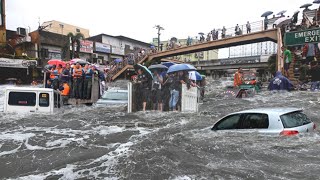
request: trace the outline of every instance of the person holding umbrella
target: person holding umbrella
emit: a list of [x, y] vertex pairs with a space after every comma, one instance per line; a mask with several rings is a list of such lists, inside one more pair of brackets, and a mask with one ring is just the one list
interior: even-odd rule
[[162, 99], [163, 94], [162, 92], [163, 78], [159, 72], [157, 71], [159, 70], [155, 70], [152, 82], [152, 86], [153, 104], [153, 109], [156, 110], [162, 111], [163, 110], [162, 106], [163, 98]]
[[137, 82], [135, 83], [139, 84], [138, 90], [139, 88], [140, 92], [139, 94], [140, 94], [142, 98], [142, 107], [143, 111], [146, 111], [147, 102], [150, 98], [150, 92], [152, 75], [150, 73], [151, 78], [146, 74], [149, 73], [144, 71], [148, 68], [142, 69], [146, 66], [144, 66], [137, 64], [134, 66], [138, 73], [137, 80]]

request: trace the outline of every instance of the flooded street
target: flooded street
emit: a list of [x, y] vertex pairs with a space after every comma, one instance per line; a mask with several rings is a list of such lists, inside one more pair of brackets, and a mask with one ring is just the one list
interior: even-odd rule
[[[220, 81], [211, 81], [205, 98], [199, 113], [152, 112], [127, 114], [125, 111], [119, 112], [120, 107], [110, 107], [106, 108], [90, 106], [67, 107], [61, 110], [55, 115], [33, 114], [8, 114], [0, 113], [0, 179], [77, 179], [81, 178], [90, 179], [181, 179], [185, 180], [192, 179], [319, 179], [320, 159], [319, 155], [320, 143], [320, 138], [318, 130], [316, 132], [290, 137], [271, 136], [254, 133], [213, 132], [209, 129], [218, 119], [227, 114], [235, 111], [261, 107], [292, 107], [303, 108], [305, 113], [319, 126], [320, 122], [320, 93], [307, 91], [284, 93], [261, 92], [251, 99], [229, 99], [219, 96], [224, 90], [224, 83]], [[0, 89], [0, 111], [3, 107], [3, 85]]]

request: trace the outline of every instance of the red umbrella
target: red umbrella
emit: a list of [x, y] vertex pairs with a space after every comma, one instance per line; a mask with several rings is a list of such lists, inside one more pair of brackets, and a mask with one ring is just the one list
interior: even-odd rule
[[64, 68], [66, 64], [67, 63], [59, 59], [52, 59], [48, 61], [49, 66], [50, 65], [54, 65], [58, 66], [60, 63]]

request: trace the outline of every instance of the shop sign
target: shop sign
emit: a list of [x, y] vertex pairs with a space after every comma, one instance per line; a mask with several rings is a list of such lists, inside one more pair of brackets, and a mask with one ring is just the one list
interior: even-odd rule
[[120, 47], [114, 46], [112, 46], [112, 54], [122, 55], [126, 54], [124, 52], [124, 49]]
[[289, 46], [302, 45], [306, 43], [315, 43], [320, 42], [320, 28], [316, 28], [318, 29], [312, 29], [300, 31], [290, 32], [285, 33], [284, 42], [285, 46]]
[[80, 43], [80, 52], [87, 53], [93, 53], [93, 42], [91, 41], [85, 40], [81, 40]]
[[36, 67], [37, 65], [37, 61], [35, 60], [30, 60], [16, 59], [0, 58], [0, 67], [17, 68], [27, 68], [33, 66], [31, 67]]
[[111, 46], [110, 45], [96, 42], [95, 45], [95, 50], [96, 52], [111, 53]]

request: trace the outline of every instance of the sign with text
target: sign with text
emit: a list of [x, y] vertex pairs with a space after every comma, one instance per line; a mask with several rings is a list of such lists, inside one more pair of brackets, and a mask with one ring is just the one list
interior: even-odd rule
[[95, 51], [100, 52], [107, 53], [111, 53], [111, 46], [110, 45], [101, 43], [95, 42]]
[[284, 42], [285, 46], [289, 46], [302, 45], [306, 43], [315, 43], [320, 42], [320, 28], [316, 28], [318, 29], [312, 29], [300, 31], [290, 32], [285, 33]]
[[0, 67], [15, 68], [27, 68], [31, 66], [36, 67], [37, 65], [37, 61], [35, 60], [30, 60], [16, 59], [0, 58]]
[[93, 53], [93, 42], [91, 41], [85, 40], [81, 40], [80, 43], [80, 52], [89, 53]]
[[114, 46], [112, 46], [112, 54], [120, 55], [124, 55], [125, 53], [124, 54], [124, 49], [120, 47]]

